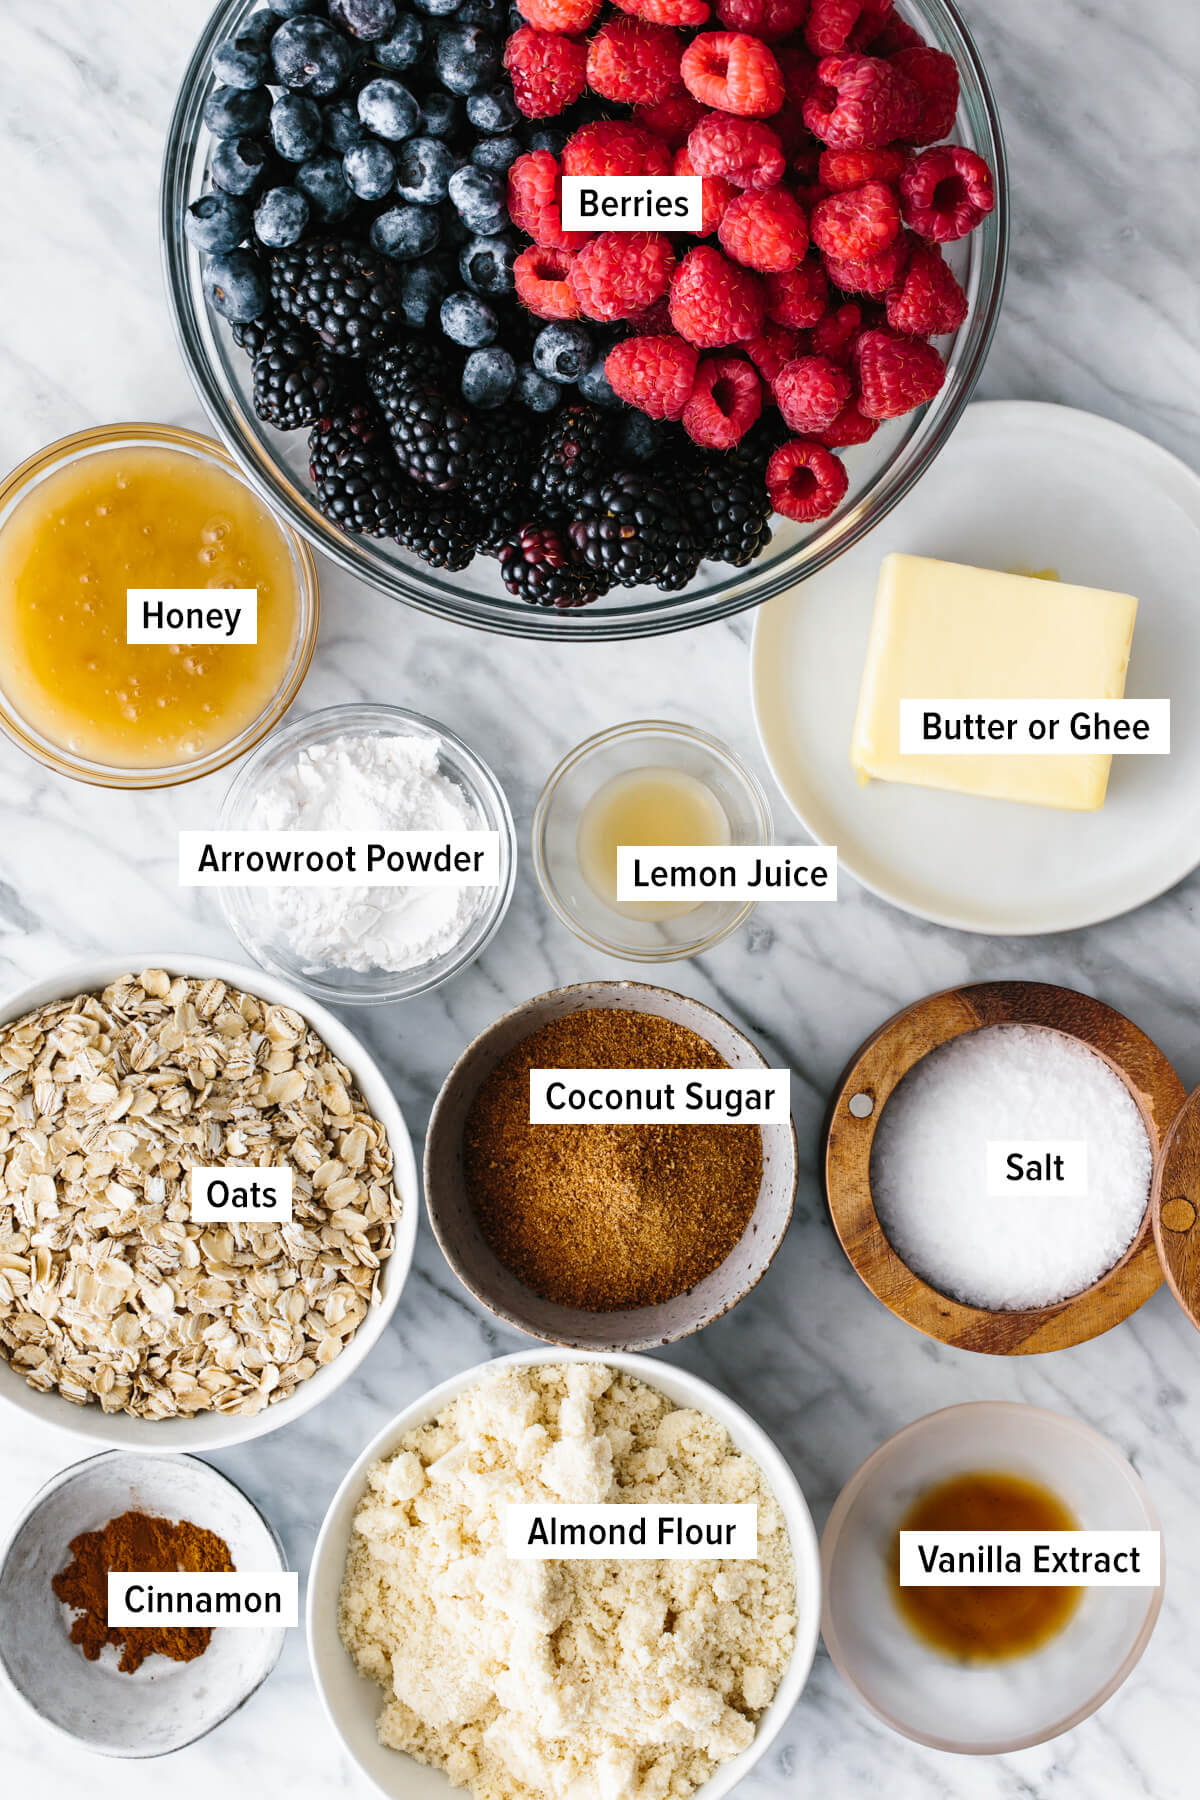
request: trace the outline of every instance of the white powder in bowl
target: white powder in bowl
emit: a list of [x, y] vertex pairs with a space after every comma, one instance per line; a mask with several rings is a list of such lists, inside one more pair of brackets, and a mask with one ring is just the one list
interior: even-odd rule
[[[1126, 1085], [1102, 1058], [1075, 1040], [1047, 1028], [992, 1026], [955, 1038], [927, 1055], [902, 1080], [884, 1106], [873, 1144], [870, 1177], [877, 1214], [885, 1235], [904, 1262], [932, 1287], [962, 1302], [992, 1311], [1051, 1305], [1085, 1289], [1111, 1269], [1134, 1240], [1147, 1206], [1154, 1157], [1144, 1122]], [[987, 1197], [985, 1151], [988, 1140], [1083, 1141], [1087, 1143], [1087, 1198], [1069, 1199], [1023, 1184], [1001, 1198]]]
[[[684, 1800], [722, 1763], [747, 1748], [794, 1647], [795, 1574], [786, 1522], [761, 1472], [708, 1414], [675, 1406], [656, 1389], [608, 1367], [590, 1363], [507, 1369], [465, 1391], [432, 1423], [409, 1434], [396, 1453], [373, 1466], [354, 1523], [341, 1596], [340, 1634], [360, 1670], [386, 1691], [377, 1726], [381, 1743], [434, 1765], [482, 1800]], [[757, 1560], [509, 1561], [503, 1547], [504, 1507], [522, 1502], [747, 1502], [758, 1504]]]
[[[482, 829], [482, 822], [464, 790], [438, 770], [438, 743], [425, 737], [346, 734], [301, 750], [292, 762], [273, 772], [260, 791], [248, 823], [254, 830], [376, 832], [387, 830], [444, 832]], [[273, 921], [296, 955], [312, 973], [329, 966], [364, 973], [376, 970], [398, 973], [418, 967], [451, 950], [461, 940], [476, 915], [484, 889], [456, 886], [286, 886], [269, 890]]]

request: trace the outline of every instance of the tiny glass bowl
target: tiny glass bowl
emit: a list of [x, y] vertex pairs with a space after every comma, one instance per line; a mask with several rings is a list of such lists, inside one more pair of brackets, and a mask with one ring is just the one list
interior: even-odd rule
[[[0, 667], [0, 728], [32, 757], [58, 773], [95, 785], [124, 789], [149, 789], [182, 784], [222, 770], [258, 744], [285, 715], [305, 679], [316, 643], [319, 617], [319, 596], [315, 561], [306, 541], [272, 509], [274, 525], [289, 550], [296, 592], [296, 625], [289, 660], [276, 693], [250, 723], [224, 743], [189, 761], [161, 767], [126, 767], [95, 762], [48, 737], [27, 720], [4, 688], [4, 671]], [[245, 486], [250, 486], [235, 459], [220, 444], [190, 430], [148, 423], [120, 423], [82, 431], [50, 444], [0, 479], [0, 534], [17, 508], [50, 476], [96, 453], [132, 447], [170, 449], [219, 467]]]
[[718, 739], [698, 729], [669, 721], [651, 720], [623, 724], [596, 735], [577, 746], [555, 769], [539, 797], [532, 824], [532, 855], [539, 886], [555, 914], [577, 936], [596, 950], [624, 960], [653, 963], [687, 959], [706, 951], [736, 930], [753, 913], [755, 902], [704, 900], [688, 912], [658, 921], [627, 917], [601, 899], [586, 879], [578, 854], [578, 827], [587, 804], [607, 782], [620, 775], [649, 768], [665, 768], [692, 776], [707, 788], [721, 805], [729, 824], [729, 846], [769, 847], [773, 841], [773, 825], [768, 797], [750, 769]]
[[512, 899], [516, 875], [516, 832], [506, 796], [491, 769], [451, 731], [419, 713], [388, 705], [348, 704], [319, 711], [297, 720], [273, 735], [240, 769], [225, 799], [219, 823], [222, 830], [252, 830], [259, 795], [276, 774], [306, 749], [345, 736], [396, 736], [432, 739], [438, 746], [438, 772], [462, 792], [481, 828], [497, 831], [500, 844], [500, 881], [495, 888], [479, 888], [479, 905], [464, 934], [446, 951], [407, 970], [358, 972], [329, 961], [317, 963], [297, 955], [280, 931], [273, 887], [226, 886], [220, 890], [226, 920], [246, 951], [260, 965], [329, 1003], [345, 1005], [374, 1005], [409, 999], [452, 979], [478, 957], [499, 928]]

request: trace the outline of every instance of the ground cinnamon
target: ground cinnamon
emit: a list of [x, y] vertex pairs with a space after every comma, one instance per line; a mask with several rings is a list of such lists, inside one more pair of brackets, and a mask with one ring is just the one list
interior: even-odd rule
[[725, 1259], [742, 1235], [756, 1204], [762, 1176], [762, 1135], [758, 1125], [530, 1125], [529, 1075], [532, 1068], [721, 1069], [728, 1066], [701, 1036], [660, 1016], [619, 1009], [593, 1009], [550, 1022], [508, 1052], [480, 1088], [467, 1118], [464, 1139], [464, 1171], [468, 1197], [492, 1252], [532, 1291], [556, 1303], [602, 1312], [661, 1303], [691, 1289]]
[[158, 1654], [183, 1663], [192, 1660], [208, 1648], [212, 1628], [191, 1626], [110, 1627], [107, 1623], [107, 1577], [110, 1571], [161, 1572], [234, 1572], [228, 1545], [214, 1533], [185, 1521], [173, 1521], [131, 1510], [109, 1521], [102, 1530], [80, 1534], [69, 1545], [74, 1561], [52, 1578], [52, 1588], [59, 1600], [77, 1612], [69, 1634], [88, 1660], [97, 1660], [105, 1643], [120, 1647], [119, 1671], [133, 1673], [149, 1655]]

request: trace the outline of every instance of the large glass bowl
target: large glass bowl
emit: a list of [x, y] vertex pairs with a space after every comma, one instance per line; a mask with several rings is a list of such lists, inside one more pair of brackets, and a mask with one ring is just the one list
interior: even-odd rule
[[713, 621], [759, 603], [819, 570], [873, 528], [912, 487], [947, 441], [978, 381], [995, 330], [1003, 293], [1008, 248], [1008, 181], [1000, 122], [987, 75], [953, 0], [899, 0], [898, 9], [929, 41], [953, 55], [961, 75], [961, 100], [954, 138], [979, 151], [995, 173], [996, 209], [966, 241], [948, 247], [950, 260], [970, 299], [970, 315], [958, 333], [944, 344], [949, 370], [944, 389], [924, 410], [885, 425], [869, 443], [845, 454], [851, 480], [847, 499], [832, 518], [807, 527], [780, 518], [769, 548], [747, 569], [707, 563], [684, 592], [666, 595], [653, 588], [616, 590], [584, 610], [562, 613], [534, 607], [506, 593], [493, 560], [481, 556], [463, 573], [435, 571], [391, 542], [344, 534], [319, 514], [307, 478], [307, 433], [279, 433], [257, 420], [251, 402], [250, 364], [203, 300], [200, 259], [184, 238], [183, 219], [187, 205], [203, 191], [211, 141], [200, 116], [211, 87], [210, 52], [257, 8], [261, 0], [225, 0], [216, 7], [184, 77], [167, 138], [160, 202], [166, 284], [180, 342], [193, 382], [217, 432], [267, 501], [314, 545], [345, 570], [391, 596], [435, 615], [480, 628], [526, 637], [600, 639], [647, 636]]

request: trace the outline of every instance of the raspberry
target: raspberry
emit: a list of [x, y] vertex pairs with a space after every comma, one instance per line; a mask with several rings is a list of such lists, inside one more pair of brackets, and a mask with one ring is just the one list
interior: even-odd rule
[[[707, 176], [702, 178], [702, 221], [698, 236], [709, 236], [716, 231], [727, 208], [740, 192], [732, 183], [720, 177]], [[696, 173], [691, 161], [688, 149], [684, 147], [676, 152], [673, 165], [673, 173], [677, 175], [692, 175]]]
[[706, 24], [710, 16], [710, 8], [706, 0], [615, 0], [623, 12], [651, 23], [670, 26], [695, 27]]
[[777, 187], [765, 192], [743, 192], [731, 201], [720, 222], [719, 239], [723, 248], [736, 262], [764, 273], [776, 273], [791, 270], [801, 262], [808, 248], [809, 232], [803, 208], [784, 187]]
[[910, 234], [900, 233], [891, 245], [877, 256], [865, 259], [849, 259], [825, 255], [825, 267], [830, 281], [844, 292], [866, 294], [881, 298], [901, 279], [909, 258], [911, 241]]
[[968, 235], [994, 209], [995, 195], [990, 171], [985, 161], [973, 151], [960, 146], [943, 146], [921, 152], [908, 166], [899, 184], [904, 221], [922, 237], [938, 242], [954, 241]]
[[834, 449], [850, 447], [868, 442], [880, 427], [880, 420], [867, 418], [862, 414], [856, 399], [851, 398], [831, 424], [818, 434], [820, 440], [826, 447]]
[[[818, 59], [807, 52], [801, 45], [785, 44], [777, 47], [775, 53], [784, 82], [786, 98], [795, 112], [802, 113], [803, 106], [817, 85]], [[798, 124], [803, 127], [802, 116]]]
[[669, 239], [659, 232], [606, 232], [595, 237], [575, 258], [568, 277], [570, 287], [583, 312], [591, 319], [604, 321], [637, 317], [668, 291], [676, 259]]
[[843, 52], [861, 27], [869, 36], [878, 31], [882, 17], [887, 8], [887, 0], [812, 0], [805, 33], [807, 44], [819, 57]]
[[554, 116], [578, 99], [586, 86], [587, 49], [585, 45], [558, 33], [545, 31], [526, 24], [508, 38], [503, 63], [510, 76], [515, 103], [526, 117], [537, 118]]
[[670, 308], [672, 323], [682, 337], [703, 348], [722, 348], [757, 336], [765, 315], [765, 294], [761, 283], [754, 274], [727, 260], [717, 249], [703, 245], [689, 251], [677, 266], [671, 283]]
[[768, 321], [758, 336], [747, 341], [742, 347], [768, 385], [772, 385], [784, 365], [801, 354], [801, 346], [804, 341], [801, 333]]
[[768, 275], [766, 279], [767, 315], [772, 322], [796, 330], [810, 329], [821, 319], [828, 305], [828, 283], [824, 268], [816, 256], [808, 256], [796, 269], [779, 274]]
[[833, 195], [819, 203], [813, 210], [811, 223], [813, 243], [827, 255], [846, 261], [865, 261], [882, 254], [895, 240], [901, 229], [900, 207], [895, 191], [883, 182], [871, 181], [856, 189]]
[[849, 365], [857, 337], [864, 327], [863, 310], [857, 303], [847, 302], [825, 315], [812, 330], [811, 345], [813, 352], [843, 366]]
[[860, 387], [859, 408], [866, 417], [884, 419], [900, 417], [931, 400], [941, 390], [946, 374], [945, 364], [935, 347], [917, 339], [898, 336], [888, 330], [868, 330], [859, 337], [855, 355]]
[[880, 33], [871, 41], [869, 48], [871, 54], [882, 57], [890, 57], [900, 50], [918, 47], [926, 47], [926, 40], [897, 13], [894, 6], [888, 6], [882, 17]]
[[860, 149], [886, 146], [915, 126], [921, 107], [920, 92], [909, 78], [882, 59], [853, 54], [825, 57], [818, 67], [816, 87], [804, 103], [803, 118], [810, 131], [825, 144], [834, 149]]
[[916, 126], [904, 134], [907, 141], [919, 145], [934, 144], [949, 134], [955, 124], [959, 95], [959, 77], [956, 62], [949, 54], [929, 46], [918, 46], [898, 52], [891, 60], [893, 66], [910, 79], [920, 92], [922, 105]]
[[845, 370], [826, 358], [811, 355], [800, 357], [786, 364], [772, 385], [772, 391], [779, 411], [789, 429], [803, 435], [817, 434], [829, 428], [852, 396], [853, 389], [851, 379]]
[[522, 251], [515, 259], [513, 271], [517, 295], [527, 310], [544, 319], [562, 320], [578, 317], [581, 308], [566, 279], [574, 258], [571, 252], [562, 249], [540, 246], [535, 244]]
[[850, 481], [841, 460], [822, 444], [794, 437], [774, 452], [766, 466], [766, 486], [774, 509], [783, 516], [802, 522], [813, 522], [829, 516], [845, 496]]
[[634, 107], [632, 123], [664, 140], [672, 151], [682, 148], [692, 128], [705, 114], [705, 109], [684, 89], [651, 106]]
[[511, 221], [540, 245], [551, 248], [578, 249], [590, 240], [591, 233], [580, 231], [564, 231], [561, 218], [560, 173], [557, 160], [549, 150], [537, 150], [518, 157], [510, 167], [508, 179], [508, 210]]
[[798, 30], [803, 23], [808, 11], [808, 0], [716, 0], [717, 16], [728, 30], [748, 34], [770, 43], [782, 41]]
[[687, 147], [693, 170], [703, 176], [722, 176], [742, 188], [764, 190], [777, 184], [784, 173], [785, 161], [779, 139], [771, 129], [760, 121], [736, 118], [721, 112], [710, 112], [698, 122], [689, 135]]
[[608, 381], [619, 398], [655, 419], [680, 419], [691, 393], [699, 360], [697, 349], [674, 334], [630, 337], [611, 349], [606, 356], [605, 371]]
[[693, 39], [683, 54], [679, 69], [687, 89], [702, 103], [740, 117], [766, 117], [778, 111], [784, 100], [784, 82], [779, 66], [770, 49], [756, 38], [732, 32], [702, 34]]
[[610, 101], [655, 104], [680, 86], [680, 42], [674, 30], [623, 16], [611, 19], [594, 34], [586, 51], [587, 85]]
[[673, 335], [669, 309], [669, 295], [665, 294], [635, 319], [624, 322], [629, 336]]
[[871, 181], [881, 181], [893, 186], [897, 183], [907, 163], [905, 151], [896, 148], [881, 147], [861, 150], [825, 150], [820, 153], [818, 168], [820, 182], [832, 195], [857, 188]]
[[562, 172], [574, 176], [608, 176], [663, 175], [671, 172], [671, 157], [666, 147], [651, 133], [628, 121], [599, 120], [581, 126], [569, 139], [562, 153]]
[[571, 35], [581, 35], [591, 27], [600, 9], [600, 0], [517, 0], [518, 10], [527, 23], [539, 29]]
[[920, 337], [936, 336], [955, 331], [965, 321], [969, 309], [967, 296], [936, 246], [919, 241], [913, 245], [907, 270], [901, 282], [886, 296], [887, 323], [898, 333]]
[[728, 449], [738, 442], [758, 419], [762, 406], [761, 385], [753, 367], [742, 356], [728, 354], [700, 360], [691, 394], [682, 414], [682, 424], [689, 435], [697, 444], [716, 449]]

